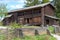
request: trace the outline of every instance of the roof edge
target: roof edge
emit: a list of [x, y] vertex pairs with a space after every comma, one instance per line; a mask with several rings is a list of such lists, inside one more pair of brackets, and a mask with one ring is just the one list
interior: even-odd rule
[[21, 8], [9, 11], [8, 13], [17, 11], [26, 10], [39, 7], [43, 7], [50, 4], [54, 9], [55, 7], [50, 3], [52, 2], [47, 2], [49, 3], [45, 3], [38, 5], [32, 6], [24, 8]]

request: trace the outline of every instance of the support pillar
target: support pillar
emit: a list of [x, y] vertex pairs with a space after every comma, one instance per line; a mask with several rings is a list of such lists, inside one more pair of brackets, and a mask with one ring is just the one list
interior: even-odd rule
[[42, 20], [41, 24], [42, 22], [42, 27], [44, 27], [44, 7], [42, 7], [41, 12], [41, 22]]
[[14, 13], [14, 19], [17, 24], [18, 22], [18, 20], [17, 13]]

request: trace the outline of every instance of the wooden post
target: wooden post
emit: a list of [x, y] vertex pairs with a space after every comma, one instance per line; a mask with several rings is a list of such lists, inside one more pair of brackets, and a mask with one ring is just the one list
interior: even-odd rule
[[24, 35], [23, 34], [22, 30], [20, 28], [19, 30], [19, 37], [22, 38], [23, 38]]
[[47, 29], [47, 35], [51, 35], [50, 31]]
[[14, 13], [14, 17], [16, 24], [18, 22], [17, 15], [17, 13]]
[[41, 15], [42, 27], [44, 27], [44, 7], [42, 7], [41, 10]]
[[39, 35], [38, 30], [35, 30], [35, 35]]

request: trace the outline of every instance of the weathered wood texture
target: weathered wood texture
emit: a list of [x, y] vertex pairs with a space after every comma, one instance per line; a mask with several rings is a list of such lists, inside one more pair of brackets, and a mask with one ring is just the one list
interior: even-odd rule
[[[46, 28], [42, 28], [42, 27], [41, 28], [19, 28], [19, 29], [15, 29], [15, 34], [16, 34], [16, 37], [20, 37], [20, 36], [34, 36], [34, 35], [42, 35], [42, 34], [47, 34], [47, 31]], [[21, 30], [20, 32], [19, 30]], [[18, 30], [16, 31], [16, 30]], [[22, 33], [22, 35], [21, 34]], [[22, 31], [22, 32], [21, 32]]]
[[45, 17], [44, 12], [44, 6], [41, 10], [41, 18], [42, 22], [40, 23], [42, 23], [42, 27], [44, 27], [44, 15]]
[[44, 8], [45, 14], [46, 15], [55, 16], [55, 9], [52, 9], [54, 8], [50, 5], [48, 5], [44, 7], [45, 9]]
[[[48, 17], [46, 17], [44, 16], [47, 15], [54, 16], [55, 15], [54, 11], [55, 11], [53, 7], [51, 5], [47, 5], [43, 7], [38, 7], [30, 9], [17, 11], [9, 13], [14, 15], [10, 17], [12, 18], [7, 18], [9, 19], [5, 18], [3, 21], [3, 23], [7, 25], [11, 23], [12, 22], [16, 21], [17, 23], [25, 25], [24, 24], [39, 25], [43, 25], [41, 26], [48, 25], [54, 25], [52, 24], [57, 23], [53, 21], [55, 20], [55, 21], [57, 20], [52, 18]], [[44, 18], [46, 18], [50, 21], [49, 22], [47, 25], [46, 19]], [[6, 19], [7, 19], [7, 20], [6, 21]], [[8, 23], [8, 21], [9, 21], [9, 22]]]

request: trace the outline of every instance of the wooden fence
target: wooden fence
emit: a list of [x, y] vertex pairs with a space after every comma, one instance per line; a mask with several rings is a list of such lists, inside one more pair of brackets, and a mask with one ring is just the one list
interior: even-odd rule
[[[13, 30], [11, 29], [4, 29], [6, 30], [0, 29], [3, 30], [2, 33], [5, 34], [6, 34], [6, 40], [10, 40], [14, 37], [19, 37], [23, 38], [25, 36], [30, 36], [39, 35], [46, 34], [50, 35], [50, 32], [47, 27], [38, 27], [34, 28], [18, 28]], [[54, 27], [55, 29], [55, 33], [60, 33], [60, 27]], [[0, 33], [1, 34], [1, 31]]]
[[40, 27], [38, 28], [21, 28], [15, 29], [14, 35], [17, 37], [29, 36], [39, 35], [46, 34], [47, 34], [47, 28], [45, 26], [44, 28]]

